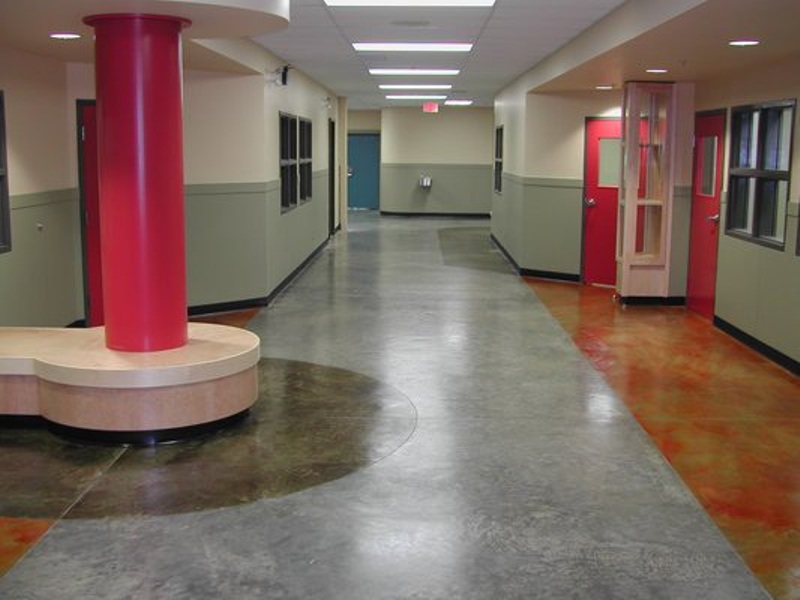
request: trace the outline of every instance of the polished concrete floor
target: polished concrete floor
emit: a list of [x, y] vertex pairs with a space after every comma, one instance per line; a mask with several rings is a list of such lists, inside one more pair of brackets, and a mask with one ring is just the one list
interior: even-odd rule
[[261, 397], [249, 420], [219, 436], [151, 449], [85, 447], [49, 437], [45, 431], [0, 431], [0, 556], [6, 556], [0, 598], [310, 598], [355, 599], [412, 598], [767, 598], [767, 593], [602, 375], [490, 244], [485, 222], [438, 219], [394, 219], [358, 214], [332, 244], [273, 305], [257, 314], [247, 325], [262, 338]]

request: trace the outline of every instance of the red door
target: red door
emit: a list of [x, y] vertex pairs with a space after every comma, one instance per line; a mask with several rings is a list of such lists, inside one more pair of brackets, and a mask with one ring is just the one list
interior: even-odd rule
[[713, 319], [714, 310], [720, 211], [720, 199], [722, 183], [723, 157], [725, 126], [725, 114], [720, 112], [696, 115], [692, 205], [689, 264], [687, 288], [687, 306], [708, 319]]
[[621, 171], [621, 123], [619, 119], [598, 119], [586, 120], [585, 184], [583, 214], [583, 237], [582, 276], [584, 283], [614, 286], [616, 282], [616, 241], [618, 194]]
[[95, 326], [104, 324], [100, 244], [99, 197], [97, 155], [96, 105], [94, 101], [78, 101], [79, 172], [83, 221], [83, 247], [86, 326]]

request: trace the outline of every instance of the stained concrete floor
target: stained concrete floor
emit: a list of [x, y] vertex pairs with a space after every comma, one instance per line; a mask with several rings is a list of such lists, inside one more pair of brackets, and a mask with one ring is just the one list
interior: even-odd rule
[[[265, 392], [251, 420], [217, 439], [145, 451], [138, 464], [127, 448], [94, 468], [72, 504], [64, 506], [41, 540], [0, 579], [1, 598], [551, 598], [766, 598], [765, 591], [597, 371], [490, 244], [485, 223], [442, 219], [395, 219], [356, 214], [349, 226], [277, 301], [250, 321], [249, 327], [262, 337], [265, 372], [280, 391]], [[294, 455], [301, 483], [275, 494], [273, 464]], [[178, 480], [188, 492], [208, 490], [203, 503], [166, 503], [161, 497]], [[219, 484], [228, 472], [251, 474], [250, 486], [219, 502], [227, 486]], [[42, 522], [23, 498], [2, 513], [34, 526]], [[224, 446], [244, 436], [250, 426], [252, 436], [243, 446], [226, 453]], [[95, 513], [77, 511], [94, 494], [101, 499]], [[340, 412], [336, 395], [362, 399]], [[22, 489], [3, 477], [4, 494]], [[261, 431], [286, 434], [283, 445]], [[307, 398], [306, 406], [294, 406], [295, 395]], [[66, 482], [81, 478], [67, 469]]]

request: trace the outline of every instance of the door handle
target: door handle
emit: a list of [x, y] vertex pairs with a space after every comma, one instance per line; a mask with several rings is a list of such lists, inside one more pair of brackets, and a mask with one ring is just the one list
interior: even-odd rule
[[707, 220], [711, 222], [718, 223], [720, 220], [720, 215], [718, 212], [717, 214], [707, 217]]
[[596, 199], [590, 198], [586, 198], [584, 201], [585, 206], [590, 207], [594, 207], [597, 203]]
[[349, 167], [347, 173], [347, 177], [350, 178], [354, 176], [354, 172], [352, 167]]

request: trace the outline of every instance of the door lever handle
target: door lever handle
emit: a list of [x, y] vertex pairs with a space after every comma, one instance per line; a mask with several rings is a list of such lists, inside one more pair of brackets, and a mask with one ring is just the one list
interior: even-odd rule
[[593, 198], [586, 198], [584, 201], [585, 206], [590, 207], [594, 207], [597, 203], [597, 201]]
[[720, 215], [718, 212], [717, 214], [707, 217], [707, 220], [711, 222], [718, 223], [720, 220]]

